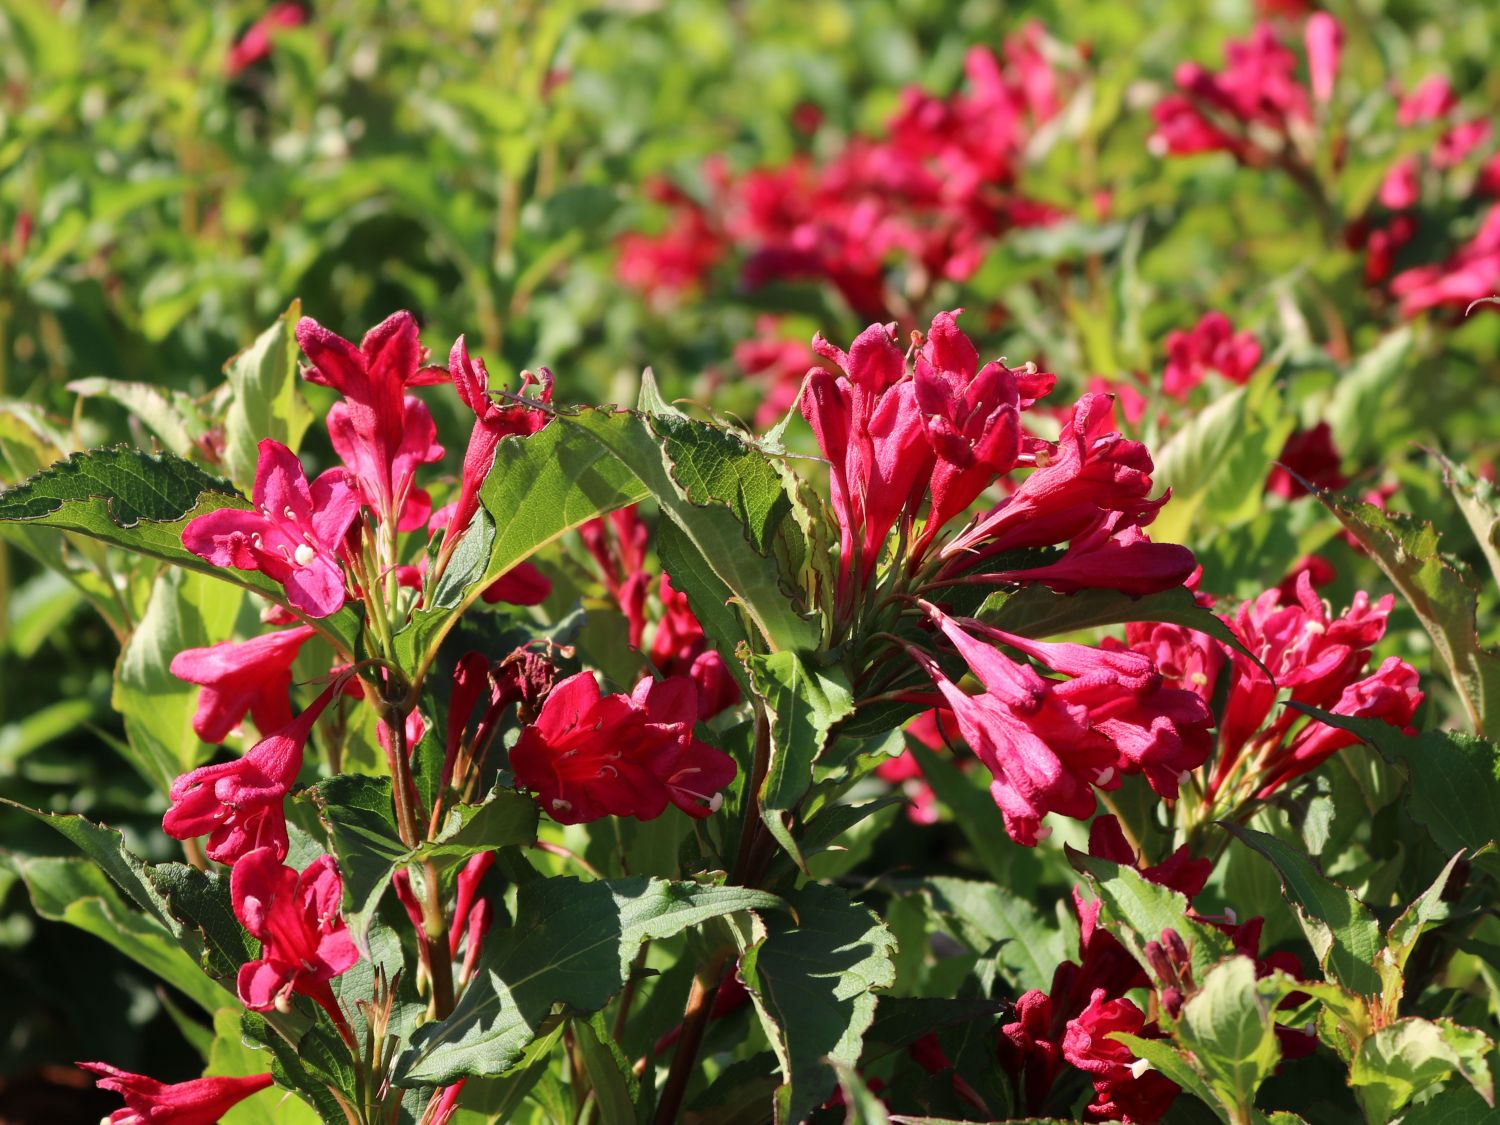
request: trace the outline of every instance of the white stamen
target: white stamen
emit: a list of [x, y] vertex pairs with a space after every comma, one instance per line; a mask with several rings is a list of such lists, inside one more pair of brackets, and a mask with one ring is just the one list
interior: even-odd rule
[[1190, 682], [1197, 686], [1205, 686], [1208, 682], [1208, 678], [1203, 672], [1193, 672], [1188, 678]]
[[316, 557], [316, 553], [314, 549], [306, 544], [302, 544], [297, 547], [294, 553], [293, 557], [297, 565], [305, 567], [311, 564]]
[[1152, 1069], [1152, 1065], [1147, 1059], [1139, 1058], [1129, 1064], [1128, 1068], [1133, 1078], [1138, 1080], [1147, 1072]]
[[295, 520], [295, 514], [290, 506], [286, 506], [283, 510], [284, 516], [287, 520], [291, 521]]
[[1231, 907], [1226, 906], [1224, 910], [1224, 916], [1230, 924], [1237, 924], [1237, 912]]
[[1184, 770], [1177, 775], [1177, 781], [1180, 788], [1186, 787], [1192, 782], [1192, 771]]
[[556, 798], [551, 801], [551, 806], [554, 811], [564, 812], [570, 810], [572, 806], [571, 802], [561, 798]]
[[722, 792], [714, 794], [710, 799], [708, 806], [710, 813], [717, 813], [723, 807], [724, 799]]
[[1114, 767], [1106, 767], [1097, 774], [1095, 784], [1101, 786], [1106, 786], [1113, 780], [1115, 773]]
[[1051, 837], [1053, 830], [1051, 826], [1043, 825], [1037, 831], [1035, 837], [1037, 844]]
[[1326, 627], [1322, 623], [1310, 618], [1305, 624], [1306, 631], [1315, 635], [1321, 635], [1327, 632]]

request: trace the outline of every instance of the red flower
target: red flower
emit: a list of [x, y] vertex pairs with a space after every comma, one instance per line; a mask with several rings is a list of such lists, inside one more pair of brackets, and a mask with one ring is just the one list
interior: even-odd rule
[[1391, 292], [1400, 299], [1401, 312], [1408, 317], [1429, 309], [1445, 306], [1459, 310], [1466, 309], [1475, 301], [1492, 296], [1500, 289], [1500, 206], [1494, 206], [1486, 213], [1475, 236], [1444, 263], [1415, 267], [1399, 274], [1391, 281]]
[[670, 802], [698, 819], [719, 808], [721, 790], [736, 774], [733, 759], [691, 736], [697, 713], [696, 687], [687, 676], [658, 681], [643, 679], [631, 695], [602, 695], [592, 673], [582, 672], [563, 680], [549, 693], [535, 721], [523, 729], [509, 759], [519, 785], [535, 790], [543, 808], [560, 823], [583, 823], [609, 815], [649, 820], [661, 815]]
[[231, 897], [235, 915], [247, 931], [262, 943], [260, 958], [240, 966], [237, 982], [238, 997], [252, 1011], [289, 1010], [292, 994], [306, 995], [323, 1007], [341, 1028], [347, 1026], [328, 982], [357, 963], [360, 956], [340, 915], [342, 882], [333, 856], [321, 855], [300, 874], [285, 865], [271, 848], [259, 848], [243, 856], [231, 870]]
[[164, 832], [179, 841], [208, 834], [207, 856], [217, 861], [232, 864], [251, 851], [264, 848], [283, 859], [287, 853], [288, 841], [283, 803], [302, 766], [304, 747], [313, 725], [337, 690], [337, 685], [328, 687], [293, 723], [263, 739], [238, 760], [201, 767], [175, 779], [169, 793], [171, 803], [162, 820]]
[[1116, 818], [1110, 814], [1096, 818], [1090, 826], [1088, 853], [1137, 870], [1147, 880], [1176, 891], [1191, 899], [1201, 892], [1212, 872], [1212, 861], [1205, 859], [1193, 859], [1186, 845], [1180, 847], [1162, 863], [1154, 866], [1144, 866], [1142, 858], [1131, 849]]
[[769, 427], [779, 422], [797, 399], [807, 371], [815, 363], [815, 357], [806, 344], [800, 341], [776, 338], [777, 322], [774, 317], [762, 316], [756, 319], [755, 337], [736, 343], [733, 352], [735, 362], [742, 372], [763, 385], [762, 400], [754, 416], [754, 424], [758, 427]]
[[1252, 334], [1247, 331], [1235, 333], [1229, 320], [1221, 313], [1212, 311], [1205, 314], [1190, 331], [1175, 330], [1167, 334], [1166, 345], [1168, 357], [1163, 376], [1163, 389], [1166, 394], [1181, 401], [1186, 401], [1191, 391], [1202, 382], [1208, 370], [1215, 371], [1233, 383], [1242, 384], [1248, 381], [1261, 359], [1262, 350]]
[[[483, 360], [477, 357], [470, 358], [464, 338], [460, 336], [453, 346], [449, 360], [449, 371], [460, 398], [476, 415], [465, 454], [459, 499], [448, 527], [450, 534], [456, 537], [464, 532], [477, 509], [479, 488], [493, 464], [498, 443], [503, 437], [513, 435], [528, 436], [544, 428], [552, 417], [548, 412], [513, 403], [497, 404], [489, 397], [489, 376]], [[528, 371], [522, 372], [520, 394], [533, 384], [541, 389], [536, 402], [548, 405], [552, 400], [553, 380], [552, 373], [543, 367], [539, 378]]]
[[646, 552], [650, 533], [633, 505], [586, 522], [578, 528], [585, 547], [598, 565], [603, 583], [628, 621], [630, 647], [639, 648], [646, 624], [645, 609], [651, 579], [646, 570]]
[[423, 365], [426, 353], [420, 343], [416, 321], [408, 311], [394, 314], [368, 332], [358, 347], [306, 316], [297, 324], [296, 338], [312, 364], [302, 372], [310, 381], [335, 388], [345, 399], [329, 413], [329, 429], [337, 451], [354, 474], [364, 498], [382, 522], [397, 520], [405, 531], [421, 525], [430, 510], [424, 494], [413, 491], [412, 478], [416, 465], [441, 459], [442, 454], [427, 407], [405, 394], [408, 387], [447, 382], [448, 373]]
[[1348, 483], [1341, 471], [1341, 457], [1333, 441], [1331, 427], [1325, 422], [1319, 422], [1313, 428], [1290, 435], [1267, 479], [1266, 491], [1290, 500], [1309, 495], [1306, 487], [1295, 478], [1300, 477], [1318, 488], [1336, 490]]
[[1021, 453], [1020, 414], [1023, 394], [1028, 403], [1050, 391], [1055, 377], [1028, 371], [1017, 374], [998, 361], [979, 367], [978, 354], [969, 338], [958, 329], [954, 313], [938, 313], [915, 360], [914, 385], [935, 461], [929, 483], [930, 507], [921, 537], [912, 550], [919, 555], [945, 525], [961, 513], [998, 477], [1013, 470]]
[[179, 679], [203, 686], [193, 720], [193, 731], [206, 742], [222, 742], [249, 712], [262, 735], [287, 726], [292, 719], [289, 697], [291, 669], [304, 643], [316, 633], [310, 625], [266, 634], [243, 642], [226, 641], [207, 647], [182, 650], [173, 658], [169, 671]]
[[78, 1062], [77, 1066], [95, 1075], [98, 1088], [121, 1094], [127, 1104], [114, 1112], [104, 1121], [109, 1125], [214, 1125], [242, 1100], [274, 1085], [271, 1073], [241, 1077], [205, 1077], [169, 1085], [148, 1077], [129, 1073], [102, 1062]]
[[300, 462], [287, 446], [268, 438], [259, 442], [259, 458], [253, 491], [254, 511], [225, 507], [192, 519], [182, 530], [182, 543], [189, 550], [217, 566], [259, 571], [284, 586], [289, 603], [311, 617], [327, 617], [341, 608], [345, 600], [345, 582], [339, 559], [346, 535], [357, 514], [357, 498], [345, 481], [344, 470], [328, 470], [309, 485]]
[[1068, 1023], [1061, 1048], [1065, 1060], [1092, 1076], [1097, 1096], [1085, 1111], [1087, 1119], [1098, 1121], [1122, 1121], [1132, 1125], [1159, 1122], [1179, 1093], [1179, 1087], [1152, 1069], [1140, 1069], [1128, 1046], [1109, 1037], [1118, 1032], [1155, 1039], [1160, 1034], [1154, 1024], [1147, 1027], [1144, 1014], [1130, 999], [1118, 998], [1107, 1000], [1104, 989], [1095, 989], [1086, 1008]]
[[691, 611], [686, 595], [672, 588], [667, 575], [663, 574], [657, 588], [663, 611], [647, 655], [661, 676], [689, 675], [696, 686], [700, 720], [707, 720], [739, 702], [739, 687], [720, 654], [710, 647], [701, 625]]

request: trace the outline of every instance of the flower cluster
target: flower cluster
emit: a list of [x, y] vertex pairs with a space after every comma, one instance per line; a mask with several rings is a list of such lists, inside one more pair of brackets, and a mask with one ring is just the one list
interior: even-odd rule
[[1346, 613], [1335, 617], [1314, 591], [1310, 570], [1298, 573], [1293, 600], [1275, 588], [1244, 604], [1226, 622], [1248, 653], [1230, 649], [1199, 633], [1172, 624], [1134, 624], [1126, 627], [1129, 648], [1151, 658], [1168, 682], [1207, 699], [1225, 698], [1212, 762], [1202, 789], [1207, 802], [1227, 811], [1251, 799], [1264, 800], [1358, 739], [1344, 730], [1313, 721], [1284, 703], [1293, 702], [1345, 716], [1378, 720], [1406, 728], [1423, 698], [1415, 669], [1397, 657], [1389, 657], [1370, 672], [1371, 647], [1383, 636], [1393, 601], [1389, 595], [1372, 604], [1365, 593], [1358, 592]]
[[[966, 89], [944, 97], [909, 88], [881, 137], [855, 137], [825, 163], [802, 155], [783, 165], [733, 175], [717, 160], [704, 167], [712, 198], [705, 206], [670, 185], [656, 184], [652, 194], [672, 210], [660, 235], [628, 234], [619, 243], [618, 273], [625, 282], [652, 293], [672, 293], [698, 284], [733, 248], [744, 255], [742, 279], [750, 288], [780, 280], [813, 278], [830, 282], [859, 316], [884, 317], [940, 280], [963, 280], [973, 274], [991, 243], [1008, 229], [1049, 223], [1059, 216], [1055, 209], [1022, 195], [1016, 185], [1037, 129], [1060, 114], [1072, 80], [1057, 64], [1072, 54], [1033, 24], [1007, 39], [999, 56], [986, 47], [973, 47], [965, 59]], [[888, 271], [899, 260], [907, 272], [904, 297], [893, 290]]]
[[1263, 350], [1249, 331], [1236, 332], [1228, 318], [1220, 312], [1209, 312], [1190, 330], [1172, 330], [1166, 337], [1167, 361], [1164, 368], [1162, 390], [1170, 397], [1185, 402], [1193, 389], [1203, 382], [1208, 372], [1215, 372], [1232, 383], [1241, 385], [1247, 382], [1259, 364]]
[[1154, 106], [1155, 131], [1150, 143], [1156, 153], [1178, 155], [1225, 151], [1247, 166], [1265, 167], [1310, 155], [1316, 140], [1316, 110], [1331, 101], [1339, 69], [1343, 30], [1335, 18], [1321, 11], [1308, 18], [1304, 31], [1306, 81], [1300, 77], [1298, 55], [1281, 41], [1269, 23], [1258, 24], [1248, 39], [1226, 44], [1224, 70], [1214, 73], [1196, 62], [1182, 62], [1173, 77], [1177, 90]]

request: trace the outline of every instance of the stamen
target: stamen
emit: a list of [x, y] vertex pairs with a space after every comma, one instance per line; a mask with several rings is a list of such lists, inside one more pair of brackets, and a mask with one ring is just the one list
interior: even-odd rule
[[293, 555], [294, 561], [300, 566], [305, 567], [311, 564], [316, 557], [316, 553], [314, 549], [306, 544], [301, 544], [296, 549]]

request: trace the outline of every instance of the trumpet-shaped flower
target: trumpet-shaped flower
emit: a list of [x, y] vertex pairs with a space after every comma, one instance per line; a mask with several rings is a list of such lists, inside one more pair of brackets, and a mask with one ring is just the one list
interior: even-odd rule
[[329, 428], [337, 450], [357, 479], [360, 492], [382, 522], [396, 520], [405, 530], [419, 526], [426, 519], [425, 496], [411, 488], [414, 466], [442, 457], [428, 408], [405, 394], [408, 387], [446, 382], [450, 375], [440, 369], [424, 366], [425, 352], [420, 343], [416, 321], [408, 311], [394, 314], [368, 332], [358, 347], [306, 316], [296, 325], [297, 340], [312, 364], [303, 373], [310, 381], [332, 387], [345, 398], [329, 416]]
[[78, 1062], [76, 1066], [97, 1076], [95, 1080], [98, 1087], [121, 1095], [126, 1104], [103, 1120], [108, 1125], [214, 1125], [241, 1101], [274, 1085], [271, 1073], [240, 1077], [216, 1076], [169, 1084], [141, 1075], [133, 1074], [102, 1062]]
[[201, 767], [175, 779], [169, 793], [170, 805], [163, 818], [163, 830], [179, 841], [208, 834], [207, 856], [219, 862], [234, 863], [250, 851], [265, 848], [283, 859], [289, 850], [283, 801], [301, 769], [305, 744], [316, 721], [338, 688], [330, 685], [292, 724], [264, 738], [238, 760]]
[[345, 538], [357, 514], [358, 502], [341, 469], [328, 470], [309, 485], [299, 459], [284, 445], [268, 438], [259, 443], [259, 458], [253, 492], [254, 509], [222, 508], [197, 517], [184, 527], [181, 540], [187, 549], [218, 566], [260, 571], [284, 587], [289, 604], [311, 617], [327, 617], [341, 608], [345, 600], [345, 578], [339, 561]]
[[178, 678], [203, 687], [193, 719], [193, 731], [206, 742], [222, 742], [249, 712], [262, 735], [284, 728], [292, 719], [290, 704], [291, 668], [303, 646], [316, 632], [311, 626], [298, 626], [241, 642], [227, 641], [207, 647], [182, 650], [173, 658], [169, 671]]
[[237, 981], [238, 998], [252, 1011], [289, 1010], [292, 994], [306, 995], [319, 1004], [342, 1027], [344, 1022], [328, 982], [358, 962], [358, 952], [340, 914], [342, 882], [333, 856], [321, 855], [301, 873], [284, 865], [273, 849], [261, 848], [244, 855], [231, 872], [231, 899], [235, 915], [248, 932], [262, 943], [260, 957], [241, 966]]

